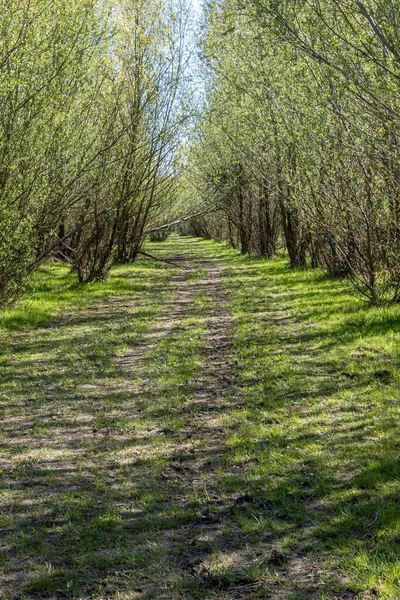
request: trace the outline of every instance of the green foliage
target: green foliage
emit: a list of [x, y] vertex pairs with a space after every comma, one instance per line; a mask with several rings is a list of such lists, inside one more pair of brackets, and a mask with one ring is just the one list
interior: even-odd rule
[[0, 244], [0, 297], [4, 303], [12, 300], [20, 295], [26, 286], [29, 273], [27, 267], [34, 258], [35, 242], [34, 232], [31, 224], [28, 219], [19, 219], [19, 215], [14, 214], [6, 207], [3, 213], [0, 210], [0, 221], [3, 226], [3, 231], [1, 235], [2, 241]]
[[213, 197], [215, 214], [196, 226], [198, 231], [226, 241], [248, 253], [274, 255], [280, 240], [286, 246], [292, 266], [310, 265], [326, 268], [331, 274], [348, 275], [357, 293], [375, 304], [399, 300], [399, 209], [400, 203], [397, 158], [399, 143], [397, 129], [399, 110], [397, 90], [400, 64], [392, 36], [397, 27], [397, 11], [387, 9], [386, 3], [353, 3], [298, 1], [281, 2], [224, 0], [210, 3], [206, 11], [202, 44], [204, 69], [208, 83], [205, 110], [199, 121], [199, 134], [190, 151], [191, 183], [199, 195]]
[[133, 261], [151, 226], [164, 221], [170, 210], [175, 182], [173, 168], [177, 135], [177, 93], [183, 71], [184, 35], [184, 17], [170, 0], [151, 4], [134, 0], [120, 0], [100, 3], [96, 0], [57, 0], [44, 6], [40, 0], [8, 2], [0, 1], [1, 38], [0, 47], [0, 97], [2, 110], [0, 124], [0, 302], [15, 298], [26, 277], [50, 255], [72, 263], [80, 281], [105, 279], [115, 258]]

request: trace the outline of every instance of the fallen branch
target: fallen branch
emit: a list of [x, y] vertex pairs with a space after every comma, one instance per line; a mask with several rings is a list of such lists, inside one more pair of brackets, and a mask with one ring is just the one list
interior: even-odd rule
[[153, 260], [166, 263], [184, 270], [186, 269], [186, 267], [178, 264], [170, 260], [160, 258], [150, 254], [143, 251], [138, 251], [138, 254], [140, 254], [144, 256]]
[[196, 218], [200, 216], [204, 216], [218, 212], [220, 209], [219, 207], [212, 209], [205, 209], [198, 212], [179, 219], [154, 228], [150, 229], [146, 231], [146, 236], [159, 231], [170, 228], [174, 226], [188, 221], [189, 220]]
[[60, 256], [55, 256], [54, 255], [53, 260], [64, 263], [65, 264], [71, 264], [71, 258], [67, 256], [60, 250], [56, 253]]

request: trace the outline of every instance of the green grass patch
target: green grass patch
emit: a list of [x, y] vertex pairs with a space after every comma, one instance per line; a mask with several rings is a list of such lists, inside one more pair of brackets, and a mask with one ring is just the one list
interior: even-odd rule
[[[48, 265], [36, 275], [33, 293], [1, 314], [0, 403], [2, 412], [0, 494], [4, 554], [0, 563], [1, 595], [5, 600], [67, 597], [122, 600], [264, 598], [274, 596], [291, 599], [396, 599], [400, 598], [399, 441], [399, 339], [400, 307], [371, 308], [354, 298], [343, 281], [329, 279], [322, 272], [290, 270], [284, 257], [271, 261], [244, 257], [222, 244], [190, 238], [173, 238], [167, 242], [149, 245], [149, 253], [168, 258], [182, 252], [195, 267], [178, 286], [170, 281], [178, 269], [143, 259], [133, 266], [116, 266], [107, 282], [80, 286], [64, 267]], [[209, 284], [208, 268], [217, 265], [223, 269], [222, 283]], [[230, 339], [225, 344], [217, 323]]]

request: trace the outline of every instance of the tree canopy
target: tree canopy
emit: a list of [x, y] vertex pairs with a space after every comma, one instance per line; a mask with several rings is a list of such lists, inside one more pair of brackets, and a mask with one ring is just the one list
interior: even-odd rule
[[0, 83], [0, 296], [3, 302], [15, 298], [34, 269], [49, 257], [69, 261], [81, 282], [105, 278], [114, 261], [134, 261], [148, 235], [163, 237], [170, 223], [182, 222], [181, 231], [229, 242], [246, 253], [269, 257], [284, 249], [293, 267], [321, 267], [334, 275], [347, 276], [359, 294], [375, 303], [400, 299], [400, 226], [398, 153], [400, 57], [396, 42], [400, 15], [395, 1], [327, 0], [210, 0], [205, 4], [199, 34], [200, 93], [196, 94], [188, 31], [191, 18], [186, 4], [177, 0], [84, 0], [44, 2], [40, 0], [1, 1]]

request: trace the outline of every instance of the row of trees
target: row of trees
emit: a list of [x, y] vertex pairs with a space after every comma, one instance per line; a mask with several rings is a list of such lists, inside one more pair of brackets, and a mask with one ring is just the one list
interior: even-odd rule
[[179, 140], [179, 129], [184, 118], [179, 109], [179, 94], [182, 90], [185, 61], [184, 41], [186, 22], [184, 6], [173, 0], [51, 0], [0, 0], [0, 302], [15, 297], [31, 272], [50, 255], [69, 261], [81, 281], [92, 281], [106, 276], [113, 262], [134, 260], [147, 234], [160, 223], [168, 220], [176, 191], [176, 147]]
[[206, 8], [201, 46], [203, 69], [206, 79], [206, 107], [199, 119], [187, 159], [189, 183], [202, 199], [212, 197], [215, 212], [207, 217], [193, 219], [187, 231], [229, 242], [243, 251], [272, 257], [281, 243], [285, 244], [292, 265], [321, 267], [336, 275], [347, 275], [359, 293], [374, 303], [400, 299], [400, 93], [400, 51], [398, 45], [400, 30], [400, 5], [394, 0], [211, 0]]

